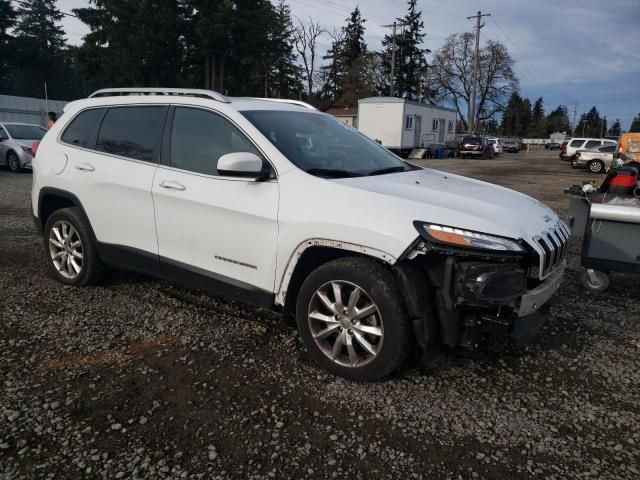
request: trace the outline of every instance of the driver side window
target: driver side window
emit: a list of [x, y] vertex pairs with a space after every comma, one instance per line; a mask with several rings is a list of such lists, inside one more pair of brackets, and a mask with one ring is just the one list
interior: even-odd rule
[[239, 152], [249, 152], [261, 156], [257, 150], [241, 131], [222, 116], [202, 109], [183, 107], [177, 107], [174, 114], [171, 138], [171, 165], [177, 168], [210, 175], [219, 175], [216, 167], [219, 158], [225, 154]]
[[6, 140], [9, 138], [7, 133], [4, 128], [5, 127], [0, 126], [0, 141]]

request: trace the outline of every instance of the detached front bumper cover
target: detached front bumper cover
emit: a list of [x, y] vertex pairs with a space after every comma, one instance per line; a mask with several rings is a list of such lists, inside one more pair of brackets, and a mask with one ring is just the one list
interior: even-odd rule
[[518, 308], [516, 310], [519, 317], [530, 315], [537, 311], [540, 308], [554, 295], [561, 285], [562, 279], [566, 266], [566, 259], [562, 264], [555, 269], [540, 285], [533, 289], [528, 291], [521, 297]]

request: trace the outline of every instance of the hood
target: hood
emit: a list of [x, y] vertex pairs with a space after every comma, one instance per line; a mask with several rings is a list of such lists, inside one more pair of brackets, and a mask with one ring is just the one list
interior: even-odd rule
[[414, 171], [374, 176], [339, 179], [334, 181], [344, 185], [407, 201], [406, 213], [413, 216], [413, 220], [418, 220], [512, 238], [530, 240], [533, 236], [554, 226], [558, 221], [557, 215], [546, 205], [528, 196], [506, 188], [461, 176], [428, 169], [421, 169]]
[[33, 143], [38, 140], [31, 140], [17, 139], [12, 140], [19, 145], [22, 146], [26, 147], [31, 148]]

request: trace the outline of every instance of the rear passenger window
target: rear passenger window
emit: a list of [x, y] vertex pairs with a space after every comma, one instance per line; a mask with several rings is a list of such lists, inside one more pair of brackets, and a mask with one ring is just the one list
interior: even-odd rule
[[609, 153], [615, 152], [617, 146], [605, 144], [607, 145], [599, 149], [600, 152]]
[[171, 139], [171, 165], [177, 168], [212, 175], [218, 175], [217, 168], [217, 161], [224, 154], [237, 152], [250, 152], [260, 156], [260, 154], [250, 141], [232, 124], [220, 115], [201, 109], [179, 107], [175, 109]]
[[601, 144], [601, 142], [597, 140], [593, 140], [587, 142], [584, 148], [591, 148], [602, 145]]
[[96, 150], [124, 157], [151, 162], [158, 159], [162, 133], [167, 107], [161, 106], [146, 106], [144, 107], [121, 107], [109, 109], [100, 127], [96, 144]]
[[584, 142], [584, 140], [572, 140], [570, 144], [569, 143], [569, 147], [575, 148], [576, 147], [580, 147]]
[[97, 122], [101, 117], [105, 109], [91, 109], [82, 112], [73, 119], [62, 135], [61, 140], [65, 143], [81, 147], [88, 147], [91, 136]]

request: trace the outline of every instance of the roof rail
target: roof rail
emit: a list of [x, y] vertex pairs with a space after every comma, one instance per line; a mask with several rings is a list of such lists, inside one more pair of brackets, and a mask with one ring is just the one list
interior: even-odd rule
[[264, 98], [256, 97], [243, 97], [251, 100], [270, 101], [270, 102], [285, 103], [292, 104], [308, 108], [314, 110], [318, 109], [309, 104], [305, 102], [297, 100], [289, 99]]
[[144, 95], [186, 96], [211, 99], [217, 101], [229, 104], [229, 100], [223, 95], [215, 91], [202, 89], [163, 88], [132, 87], [134, 88], [108, 88], [98, 90], [90, 94], [88, 98], [107, 97], [113, 96]]

